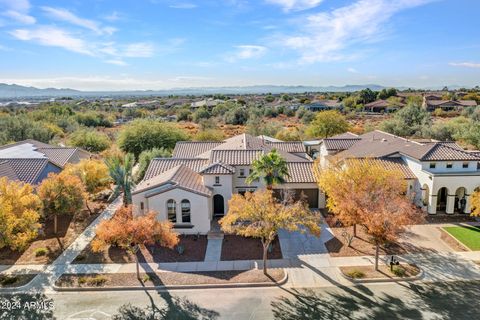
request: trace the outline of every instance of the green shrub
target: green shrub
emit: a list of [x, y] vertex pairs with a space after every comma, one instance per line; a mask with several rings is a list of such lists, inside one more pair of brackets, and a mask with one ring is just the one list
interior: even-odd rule
[[406, 269], [402, 266], [398, 265], [394, 265], [396, 266], [393, 266], [392, 271], [393, 274], [398, 277], [405, 277], [406, 275]]
[[101, 275], [96, 275], [96, 276], [89, 278], [87, 281], [88, 284], [94, 286], [100, 286], [104, 285], [107, 281], [109, 279], [105, 276]]
[[47, 255], [48, 251], [48, 249], [46, 248], [37, 248], [35, 251], [35, 257], [39, 257]]
[[150, 281], [151, 281], [151, 279], [149, 275], [147, 274], [145, 274], [142, 279], [143, 284], [144, 283]]
[[360, 279], [365, 277], [365, 276], [364, 272], [357, 270], [353, 270], [348, 272], [347, 271], [346, 275], [354, 279]]
[[17, 282], [18, 281], [18, 277], [17, 276], [3, 275], [5, 276], [0, 276], [0, 283], [2, 286], [11, 285]]
[[83, 276], [78, 278], [78, 284], [81, 285], [86, 284], [90, 286], [101, 286], [106, 283], [108, 279], [106, 276], [100, 275], [97, 275], [93, 276]]

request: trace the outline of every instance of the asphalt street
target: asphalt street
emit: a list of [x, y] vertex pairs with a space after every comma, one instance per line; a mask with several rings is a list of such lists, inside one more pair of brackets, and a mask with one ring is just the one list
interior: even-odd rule
[[374, 284], [344, 287], [311, 288], [307, 289], [261, 288], [191, 290], [162, 292], [152, 291], [79, 292], [26, 295], [2, 295], [0, 299], [0, 319], [164, 319], [281, 319], [285, 320], [302, 319], [479, 319], [477, 308], [480, 291], [480, 281], [465, 282]]

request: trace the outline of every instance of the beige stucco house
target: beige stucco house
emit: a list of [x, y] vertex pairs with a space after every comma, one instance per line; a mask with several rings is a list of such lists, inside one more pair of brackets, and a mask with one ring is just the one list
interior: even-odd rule
[[246, 134], [242, 134], [219, 142], [178, 142], [174, 150], [172, 158], [161, 158], [153, 159], [148, 168], [144, 178], [136, 187], [132, 195], [135, 214], [143, 214], [150, 211], [156, 212], [159, 219], [172, 221], [177, 232], [185, 234], [204, 234], [210, 232], [211, 222], [214, 217], [220, 217], [228, 213], [228, 202], [235, 193], [243, 194], [248, 191], [254, 191], [265, 187], [261, 181], [256, 181], [250, 184], [245, 183], [250, 172], [252, 161], [269, 152], [275, 148], [287, 162], [289, 176], [285, 184], [274, 187], [276, 193], [281, 195], [284, 190], [298, 198], [303, 197], [312, 208], [318, 208], [322, 197], [315, 180], [313, 172], [313, 161], [307, 154], [303, 142], [285, 142], [267, 137], [256, 137]]
[[480, 151], [466, 151], [454, 142], [424, 141], [416, 141], [407, 139], [377, 130], [361, 135], [348, 133], [321, 140], [318, 155], [323, 166], [327, 165], [330, 160], [358, 159], [371, 158], [379, 164], [391, 170], [398, 170], [402, 172], [407, 182], [407, 193], [417, 205], [430, 214], [443, 213], [450, 214], [459, 213], [467, 214], [471, 212], [470, 198], [473, 192], [480, 187]]

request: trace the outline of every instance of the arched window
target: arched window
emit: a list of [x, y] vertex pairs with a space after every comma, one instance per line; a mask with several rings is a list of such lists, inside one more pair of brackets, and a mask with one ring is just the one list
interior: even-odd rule
[[176, 202], [172, 199], [171, 199], [167, 201], [167, 212], [168, 220], [172, 222], [172, 223], [176, 223]]
[[191, 221], [191, 208], [190, 201], [188, 200], [182, 200], [181, 204], [182, 216], [182, 222], [185, 223], [190, 223]]

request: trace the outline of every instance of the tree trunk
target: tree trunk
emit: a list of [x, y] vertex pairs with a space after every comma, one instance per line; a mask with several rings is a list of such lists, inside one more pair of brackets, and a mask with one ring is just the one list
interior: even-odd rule
[[268, 185], [267, 184], [266, 189], [271, 191], [272, 189], [273, 191], [273, 185]]
[[93, 213], [90, 207], [89, 208], [88, 199], [85, 199], [85, 205], [88, 210], [91, 216]]
[[353, 226], [353, 236], [356, 237], [357, 237], [357, 226], [355, 223]]
[[136, 267], [137, 279], [140, 280], [140, 274], [139, 265], [139, 261], [137, 256], [135, 252]]
[[378, 267], [379, 253], [379, 244], [380, 243], [376, 242], [375, 255], [375, 270], [378, 271]]
[[269, 244], [270, 246], [270, 241], [266, 241], [268, 242], [263, 243], [263, 272], [266, 276], [268, 274], [267, 269], [268, 250]]
[[57, 234], [58, 228], [58, 223], [57, 219], [58, 221], [58, 217], [55, 213], [54, 218], [54, 234]]

